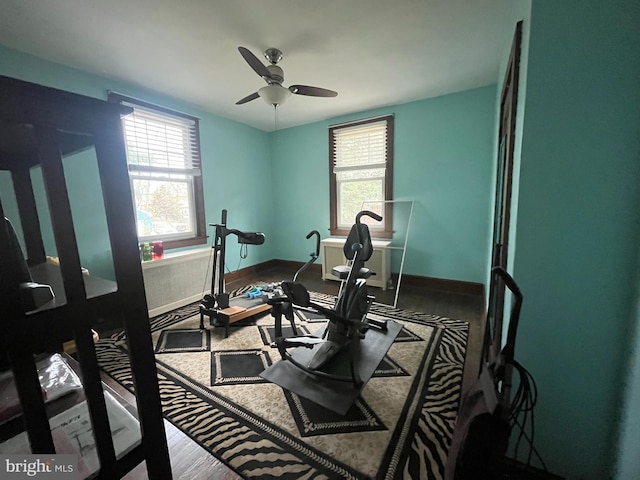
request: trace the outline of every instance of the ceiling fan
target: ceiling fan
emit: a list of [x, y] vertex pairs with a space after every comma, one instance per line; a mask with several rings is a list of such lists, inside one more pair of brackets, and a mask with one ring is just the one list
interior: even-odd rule
[[282, 105], [291, 94], [320, 97], [336, 97], [338, 92], [322, 88], [304, 85], [292, 85], [287, 88], [281, 85], [284, 80], [284, 72], [277, 64], [282, 58], [282, 52], [275, 48], [269, 48], [264, 52], [265, 58], [269, 61], [270, 65], [266, 66], [250, 51], [246, 48], [242, 47], [238, 47], [239, 52], [253, 70], [267, 82], [266, 86], [236, 102], [237, 106], [243, 104], [258, 98], [262, 97], [268, 105], [272, 105], [275, 107]]

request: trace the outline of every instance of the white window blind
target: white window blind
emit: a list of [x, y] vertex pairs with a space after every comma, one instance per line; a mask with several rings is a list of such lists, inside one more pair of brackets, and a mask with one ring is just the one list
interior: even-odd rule
[[160, 173], [192, 176], [200, 175], [200, 159], [197, 121], [193, 119], [175, 116], [150, 110], [135, 104], [129, 104], [135, 111], [123, 119], [125, 132], [127, 156], [130, 172], [143, 173]]
[[367, 169], [382, 169], [383, 176], [386, 165], [387, 143], [387, 123], [385, 119], [377, 122], [338, 129], [334, 130], [334, 173], [346, 172]]

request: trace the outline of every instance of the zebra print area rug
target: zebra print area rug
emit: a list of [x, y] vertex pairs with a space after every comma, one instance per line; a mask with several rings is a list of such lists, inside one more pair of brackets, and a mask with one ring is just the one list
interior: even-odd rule
[[[174, 343], [170, 336], [198, 329], [199, 317], [197, 303], [151, 319], [164, 417], [246, 479], [280, 478], [285, 479], [442, 479], [459, 400], [468, 334], [468, 322], [374, 305], [369, 316], [397, 321], [404, 327], [377, 371], [345, 418], [337, 418], [326, 410], [260, 378], [259, 371], [280, 358], [268, 345], [274, 319], [269, 314], [252, 323], [233, 327], [229, 338], [224, 338], [224, 328], [208, 329], [205, 339], [192, 335], [199, 348], [166, 348]], [[124, 332], [99, 340], [96, 349], [101, 368], [128, 389], [133, 389]], [[331, 305], [334, 297], [312, 293], [315, 302]], [[319, 326], [317, 318], [301, 323], [305, 330], [315, 331]], [[241, 375], [233, 366], [244, 361]], [[202, 351], [201, 346], [209, 344], [211, 351]]]

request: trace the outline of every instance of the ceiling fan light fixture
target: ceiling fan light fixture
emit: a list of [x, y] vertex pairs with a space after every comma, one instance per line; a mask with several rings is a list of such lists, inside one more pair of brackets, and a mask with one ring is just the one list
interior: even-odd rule
[[273, 106], [277, 106], [282, 105], [291, 94], [290, 90], [277, 84], [270, 84], [259, 89], [258, 93], [268, 105]]

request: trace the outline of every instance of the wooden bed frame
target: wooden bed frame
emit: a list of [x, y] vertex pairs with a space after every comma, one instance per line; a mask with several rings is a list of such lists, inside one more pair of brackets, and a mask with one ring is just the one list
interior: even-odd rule
[[[73, 337], [101, 465], [98, 478], [120, 478], [140, 462], [145, 460], [150, 478], [171, 478], [171, 470], [164, 426], [139, 253], [133, 205], [131, 197], [121, 122], [121, 117], [131, 109], [97, 99], [0, 76], [0, 169], [10, 171], [20, 218], [12, 220], [22, 226], [27, 260], [34, 280], [52, 285], [56, 299], [33, 311], [25, 312], [21, 304], [16, 263], [7, 259], [9, 240], [7, 227], [0, 230], [0, 274], [3, 278], [0, 290], [4, 321], [0, 353], [9, 359], [16, 383], [32, 453], [56, 453], [42, 398], [33, 355], [46, 345], [65, 342]], [[142, 444], [118, 460], [115, 455], [92, 334], [92, 327], [105, 315], [121, 318], [126, 330], [137, 401], [137, 412], [143, 433]], [[82, 274], [76, 237], [62, 161], [64, 156], [90, 148], [94, 149], [99, 172], [116, 282]], [[30, 173], [32, 169], [41, 169], [60, 264], [59, 268], [46, 263], [45, 250]], [[6, 215], [0, 201], [0, 219]]]

